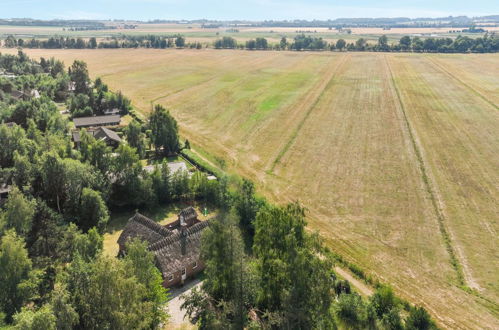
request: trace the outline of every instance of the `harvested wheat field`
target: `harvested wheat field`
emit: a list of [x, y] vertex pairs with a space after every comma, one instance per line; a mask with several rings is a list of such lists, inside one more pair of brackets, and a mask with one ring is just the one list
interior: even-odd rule
[[426, 306], [444, 328], [499, 328], [499, 142], [499, 55], [436, 55], [418, 54], [267, 52], [200, 50], [139, 50], [27, 50], [28, 55], [61, 58], [68, 64], [75, 59], [86, 60], [92, 74], [99, 75], [113, 89], [123, 91], [141, 112], [148, 113], [153, 102], [166, 105], [178, 119], [183, 136], [202, 152], [224, 160], [230, 170], [254, 180], [263, 194], [278, 202], [299, 200], [308, 208], [310, 228], [319, 230], [332, 249], [393, 286], [399, 294], [412, 302]]

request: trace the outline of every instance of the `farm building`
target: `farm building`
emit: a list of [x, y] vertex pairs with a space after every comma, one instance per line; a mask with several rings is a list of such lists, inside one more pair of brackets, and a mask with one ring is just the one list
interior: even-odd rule
[[139, 238], [149, 243], [149, 250], [153, 252], [156, 259], [156, 263], [162, 274], [163, 278], [163, 286], [170, 287], [183, 284], [186, 280], [204, 269], [204, 264], [200, 257], [201, 251], [201, 235], [203, 230], [209, 226], [210, 220], [201, 222], [197, 218], [196, 211], [191, 207], [181, 211], [177, 220], [166, 226], [162, 226], [137, 212], [128, 222], [118, 240], [120, 255], [126, 254], [126, 242], [134, 238]]
[[[104, 127], [97, 128], [91, 128], [87, 129], [87, 133], [93, 136], [97, 140], [101, 140], [105, 142], [109, 146], [115, 148], [119, 146], [121, 139], [116, 132]], [[80, 131], [75, 129], [72, 133], [72, 138], [76, 149], [79, 149], [80, 145]]]
[[73, 121], [76, 128], [94, 127], [109, 126], [114, 126], [119, 125], [121, 121], [121, 117], [118, 115], [111, 115], [109, 116], [100, 116], [84, 117], [74, 118]]

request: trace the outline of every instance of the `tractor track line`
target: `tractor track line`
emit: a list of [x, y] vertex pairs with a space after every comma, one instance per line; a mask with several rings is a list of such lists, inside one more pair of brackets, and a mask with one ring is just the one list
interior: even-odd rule
[[284, 146], [280, 151], [275, 160], [274, 160], [270, 169], [268, 172], [272, 174], [275, 168], [282, 158], [286, 153], [297, 138], [298, 134], [305, 123], [316, 106], [322, 98], [324, 92], [328, 89], [333, 85], [336, 74], [339, 70], [350, 57], [349, 53], [345, 55], [340, 61], [341, 61], [332, 72], [331, 76], [318, 95], [308, 108], [308, 109], [305, 115], [296, 127], [287, 142]]
[[457, 279], [460, 285], [466, 285], [465, 280], [462, 263], [458, 259], [456, 255], [456, 249], [453, 245], [452, 239], [446, 227], [444, 214], [438, 204], [436, 193], [433, 189], [423, 156], [421, 151], [421, 147], [417, 143], [414, 131], [410, 122], [398, 87], [395, 81], [391, 67], [385, 55], [384, 57], [390, 76], [391, 84], [396, 94], [398, 103], [402, 113], [405, 125], [406, 125], [413, 148], [418, 164], [419, 169], [421, 173], [421, 177], [427, 192], [428, 192], [433, 208], [437, 218], [440, 232], [450, 258], [451, 267], [456, 271]]
[[478, 91], [446, 69], [443, 65], [436, 60], [429, 56], [425, 58], [435, 67], [442, 72], [458, 82], [462, 85], [466, 87], [468, 89], [474, 94], [490, 105], [497, 110], [499, 110], [499, 106], [498, 106], [493, 102], [491, 101]]

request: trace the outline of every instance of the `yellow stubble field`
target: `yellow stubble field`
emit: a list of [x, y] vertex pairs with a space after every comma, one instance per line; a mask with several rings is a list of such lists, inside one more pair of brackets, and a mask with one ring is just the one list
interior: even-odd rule
[[27, 50], [28, 55], [60, 58], [68, 64], [75, 59], [86, 60], [93, 78], [99, 76], [113, 89], [122, 91], [133, 100], [134, 107], [146, 115], [154, 102], [168, 107], [179, 121], [182, 136], [203, 152], [225, 160], [229, 170], [255, 180], [260, 192], [276, 202], [299, 200], [309, 211], [309, 226], [320, 232], [332, 249], [394, 287], [400, 295], [429, 309], [441, 326], [449, 328], [499, 328], [499, 257], [498, 253], [499, 185], [499, 55], [388, 54], [372, 53], [254, 52], [248, 51], [123, 49], [119, 50]]

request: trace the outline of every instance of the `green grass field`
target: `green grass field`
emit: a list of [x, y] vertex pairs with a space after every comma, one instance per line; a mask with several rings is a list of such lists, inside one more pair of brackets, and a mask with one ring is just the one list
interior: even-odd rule
[[124, 91], [139, 111], [149, 113], [152, 103], [160, 103], [168, 107], [179, 121], [182, 136], [189, 139], [198, 155], [209, 154], [211, 164], [224, 163], [228, 171], [253, 179], [261, 193], [276, 202], [301, 201], [308, 210], [310, 228], [319, 231], [333, 250], [394, 287], [402, 297], [428, 308], [442, 326], [448, 328], [499, 328], [499, 257], [498, 253], [499, 187], [499, 55], [449, 55], [361, 53], [268, 52], [200, 50], [138, 50], [28, 50], [28, 55], [61, 58], [68, 64], [76, 58], [86, 60], [94, 77], [101, 76], [112, 89]]

